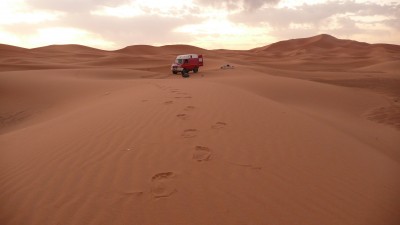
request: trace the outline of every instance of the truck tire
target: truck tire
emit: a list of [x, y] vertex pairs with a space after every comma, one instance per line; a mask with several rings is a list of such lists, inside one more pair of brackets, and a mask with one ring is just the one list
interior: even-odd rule
[[172, 71], [172, 73], [176, 75], [177, 73], [177, 71]]
[[199, 69], [198, 67], [195, 67], [193, 70], [194, 73], [197, 73]]
[[185, 74], [189, 73], [189, 71], [185, 69], [184, 68], [181, 72], [183, 77], [184, 73]]
[[183, 69], [182, 72], [182, 77], [186, 78], [189, 77], [189, 71], [185, 69]]

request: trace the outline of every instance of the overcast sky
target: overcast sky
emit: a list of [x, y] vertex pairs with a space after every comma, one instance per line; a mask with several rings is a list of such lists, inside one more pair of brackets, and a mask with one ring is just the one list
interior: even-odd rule
[[324, 33], [330, 34], [339, 38], [352, 39], [372, 43], [385, 43], [400, 44], [400, 0], [259, 0], [225, 0], [221, 1], [209, 0], [0, 0], [0, 43], [30, 48], [54, 44], [80, 44], [103, 49], [114, 50], [130, 45], [143, 44], [153, 45], [180, 44], [188, 44], [210, 49], [247, 49], [263, 46], [278, 41], [288, 39], [306, 37]]

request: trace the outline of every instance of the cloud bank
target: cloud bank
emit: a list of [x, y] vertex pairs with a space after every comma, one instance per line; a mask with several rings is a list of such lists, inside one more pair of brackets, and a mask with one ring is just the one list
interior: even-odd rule
[[72, 0], [15, 0], [0, 3], [0, 43], [29, 47], [35, 47], [43, 45], [75, 43], [106, 49], [117, 49], [128, 45], [141, 44], [159, 45], [172, 44], [191, 44], [206, 48], [216, 48], [247, 49], [268, 44], [278, 40], [310, 36], [322, 33], [327, 33], [342, 38], [347, 38], [374, 43], [381, 42], [400, 44], [400, 4], [383, 1], [373, 2], [358, 0], [332, 1], [322, 0], [308, 1], [308, 5], [301, 1], [283, 0], [226, 0], [217, 2], [209, 0], [188, 0], [179, 4], [174, 0], [90, 0], [86, 1]]

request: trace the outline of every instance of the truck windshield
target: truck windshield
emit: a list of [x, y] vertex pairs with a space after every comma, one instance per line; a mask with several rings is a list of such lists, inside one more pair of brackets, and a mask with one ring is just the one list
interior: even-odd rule
[[176, 59], [176, 63], [179, 64], [183, 64], [183, 59]]

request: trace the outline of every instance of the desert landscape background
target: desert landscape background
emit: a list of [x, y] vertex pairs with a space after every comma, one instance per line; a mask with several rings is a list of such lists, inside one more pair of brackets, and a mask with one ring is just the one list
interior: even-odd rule
[[[355, 224], [398, 225], [400, 219], [400, 45], [372, 44], [340, 39], [324, 34], [308, 38], [287, 40], [251, 50], [209, 50], [187, 45], [150, 46], [136, 45], [113, 51], [106, 51], [79, 45], [55, 45], [29, 49], [0, 44], [0, 224], [9, 225], [72, 225], [147, 224], [151, 225], [206, 224], [255, 224], [288, 225]], [[204, 54], [205, 65], [198, 73], [186, 78], [171, 73], [170, 66], [177, 55], [186, 53]], [[234, 65], [235, 69], [220, 70], [220, 66], [227, 63]]]

